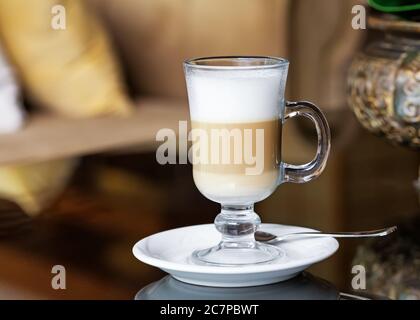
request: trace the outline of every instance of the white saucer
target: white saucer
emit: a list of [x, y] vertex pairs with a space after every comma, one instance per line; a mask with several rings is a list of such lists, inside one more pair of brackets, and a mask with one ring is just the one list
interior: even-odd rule
[[[244, 287], [270, 284], [290, 279], [313, 264], [321, 261], [329, 257], [337, 251], [339, 244], [335, 239], [330, 237], [317, 238], [302, 237], [280, 242], [277, 246], [284, 250], [284, 255], [280, 258], [266, 264], [226, 267], [207, 265], [198, 265], [191, 262], [190, 256], [194, 250], [207, 248], [216, 245], [220, 239], [220, 235], [212, 223], [175, 229], [158, 233], [143, 239], [136, 243], [133, 248], [133, 253], [136, 258], [145, 263], [159, 268], [181, 281], [198, 285], [220, 287]], [[277, 235], [294, 232], [311, 231], [315, 230], [301, 227], [272, 224], [262, 224], [260, 229]]]

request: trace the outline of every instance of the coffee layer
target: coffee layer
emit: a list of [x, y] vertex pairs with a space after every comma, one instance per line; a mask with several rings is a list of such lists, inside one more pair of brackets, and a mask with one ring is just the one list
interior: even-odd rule
[[274, 120], [266, 121], [243, 123], [213, 123], [192, 121], [192, 137], [196, 137], [192, 146], [194, 170], [204, 172], [224, 174], [251, 175], [258, 175], [268, 171], [277, 170], [281, 157], [281, 122], [275, 118]]
[[232, 174], [218, 174], [200, 171], [198, 170], [193, 170], [194, 181], [197, 187], [202, 194], [209, 199], [216, 202], [226, 204], [239, 204], [254, 203], [262, 200], [266, 198], [274, 191], [277, 186], [279, 177], [279, 170], [274, 170], [266, 171], [262, 174], [258, 176], [252, 176]]
[[193, 70], [188, 73], [187, 78], [188, 95], [189, 101], [191, 119], [194, 121], [232, 123], [243, 122], [262, 121], [272, 119], [278, 117], [283, 104], [283, 98], [285, 78], [287, 73], [282, 70], [249, 70], [219, 71]]
[[[269, 121], [242, 123], [213, 123], [192, 121], [192, 129], [201, 133], [193, 143], [193, 173], [195, 184], [203, 195], [212, 200], [220, 203], [231, 204], [251, 203], [260, 201], [269, 196], [277, 186], [279, 175], [279, 164], [281, 157], [281, 124], [279, 120], [273, 119]], [[229, 157], [222, 158], [227, 150]], [[255, 162], [245, 162], [251, 158]], [[222, 148], [223, 143], [229, 148]], [[243, 146], [248, 143], [248, 150]], [[200, 158], [198, 162], [194, 155]], [[262, 139], [257, 139], [258, 134]], [[203, 159], [208, 161], [203, 163]]]

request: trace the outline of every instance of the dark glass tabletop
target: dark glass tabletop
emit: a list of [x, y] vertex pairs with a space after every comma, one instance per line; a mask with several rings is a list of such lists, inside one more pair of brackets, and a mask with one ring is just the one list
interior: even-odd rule
[[211, 287], [199, 286], [182, 282], [168, 275], [157, 281], [148, 285], [140, 290], [135, 296], [135, 300], [335, 300], [339, 299], [352, 300], [379, 298], [377, 297], [368, 297], [357, 295], [341, 293], [336, 287], [329, 282], [323, 279], [314, 276], [309, 273], [305, 272], [300, 275], [290, 280], [274, 284], [254, 287], [232, 288]]

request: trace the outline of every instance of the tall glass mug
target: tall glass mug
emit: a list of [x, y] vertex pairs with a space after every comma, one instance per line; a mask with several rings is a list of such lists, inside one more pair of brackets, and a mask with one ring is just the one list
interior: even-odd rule
[[[282, 251], [277, 247], [256, 242], [253, 236], [261, 221], [253, 208], [255, 203], [269, 197], [280, 184], [287, 182], [300, 183], [307, 182], [319, 176], [325, 167], [330, 148], [330, 133], [328, 124], [324, 116], [316, 106], [308, 102], [285, 102], [284, 97], [289, 62], [283, 58], [265, 57], [210, 57], [186, 60], [184, 64], [190, 110], [191, 126], [189, 138], [192, 142], [189, 156], [192, 161], [194, 182], [201, 193], [210, 200], [221, 204], [221, 211], [215, 220], [215, 226], [222, 236], [221, 242], [215, 247], [198, 250], [193, 253], [193, 259], [196, 263], [226, 266], [232, 266], [265, 263], [282, 256]], [[293, 165], [282, 162], [281, 151], [281, 138], [282, 126], [285, 121], [296, 116], [303, 116], [312, 120], [316, 128], [318, 137], [318, 148], [315, 158], [309, 163], [302, 165]]]

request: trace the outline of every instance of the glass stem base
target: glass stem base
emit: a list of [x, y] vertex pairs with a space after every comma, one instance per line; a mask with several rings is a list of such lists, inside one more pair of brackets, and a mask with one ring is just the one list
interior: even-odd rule
[[254, 205], [228, 206], [222, 205], [222, 210], [215, 220], [215, 227], [222, 235], [221, 242], [216, 246], [202, 250], [198, 250], [193, 253], [193, 257], [194, 261], [200, 264], [208, 264], [224, 266], [252, 265], [253, 264], [267, 263], [281, 256], [281, 252], [277, 247], [266, 244], [259, 243], [255, 241], [254, 234], [261, 222], [260, 218], [254, 211]]

